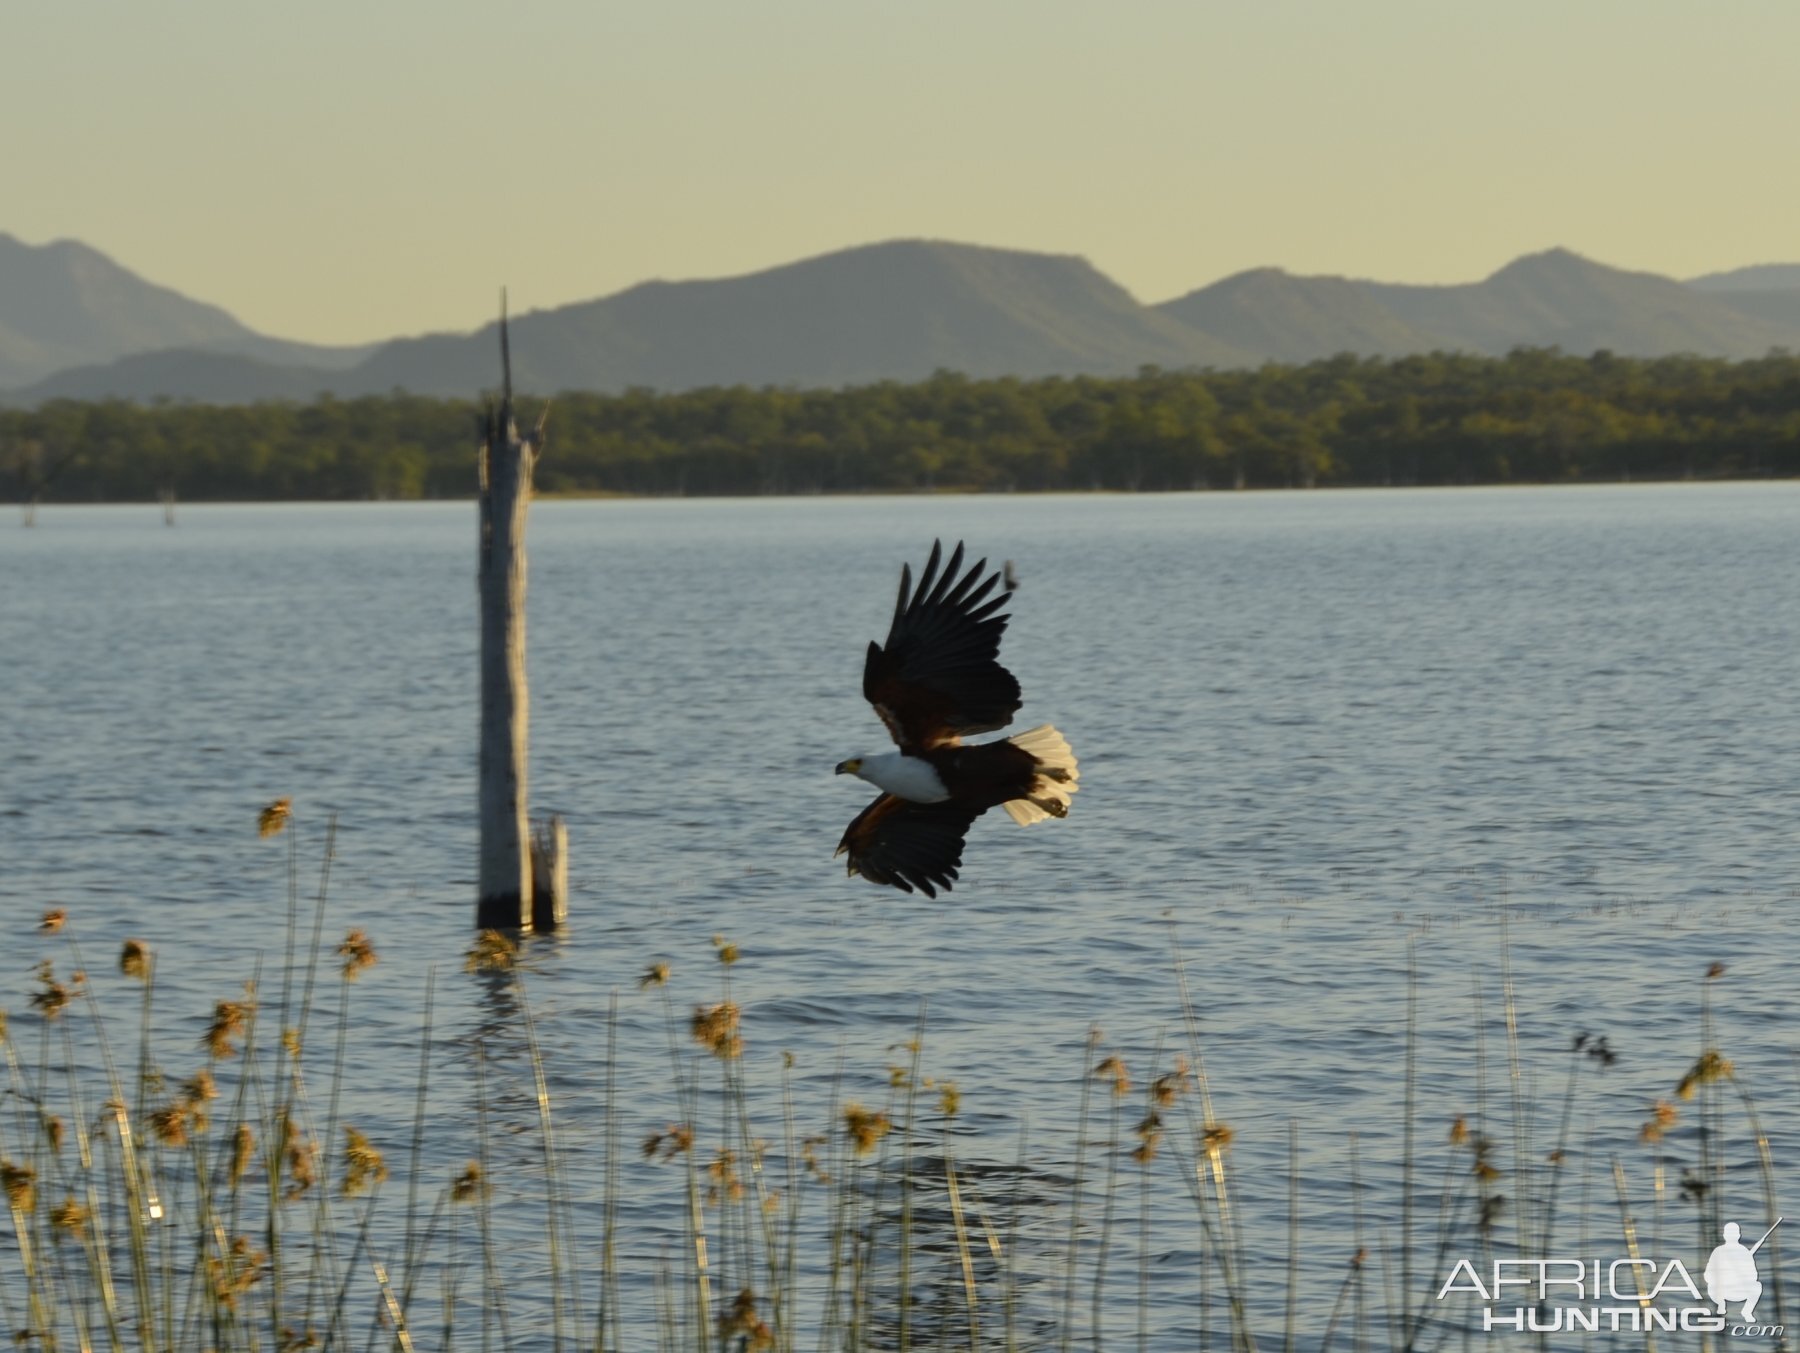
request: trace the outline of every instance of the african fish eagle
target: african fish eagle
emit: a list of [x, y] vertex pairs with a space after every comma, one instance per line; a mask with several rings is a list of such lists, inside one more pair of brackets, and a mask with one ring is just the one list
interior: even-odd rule
[[984, 578], [985, 558], [962, 573], [963, 545], [958, 543], [940, 574], [941, 542], [935, 542], [916, 589], [909, 565], [903, 565], [896, 607], [885, 645], [870, 642], [865, 662], [862, 690], [900, 750], [842, 760], [835, 771], [868, 781], [884, 791], [849, 824], [836, 853], [848, 853], [847, 874], [935, 898], [938, 886], [949, 892], [958, 874], [965, 835], [976, 817], [999, 805], [1020, 825], [1066, 815], [1079, 778], [1076, 759], [1062, 734], [1048, 723], [999, 741], [968, 745], [961, 738], [1005, 728], [1021, 704], [1020, 684], [997, 660], [1009, 593], [986, 599], [1001, 578], [997, 571]]

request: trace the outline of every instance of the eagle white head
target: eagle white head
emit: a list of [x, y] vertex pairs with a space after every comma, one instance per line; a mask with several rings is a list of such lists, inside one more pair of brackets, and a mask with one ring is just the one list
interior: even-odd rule
[[928, 761], [896, 751], [850, 758], [837, 764], [835, 773], [853, 775], [899, 798], [918, 803], [940, 803], [951, 797], [936, 768]]

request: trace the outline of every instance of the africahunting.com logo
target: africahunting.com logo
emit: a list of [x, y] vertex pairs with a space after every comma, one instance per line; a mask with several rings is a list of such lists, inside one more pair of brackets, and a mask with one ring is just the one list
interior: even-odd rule
[[1723, 1225], [1721, 1242], [1708, 1254], [1698, 1283], [1680, 1259], [1657, 1260], [1631, 1256], [1608, 1259], [1494, 1259], [1484, 1275], [1476, 1262], [1464, 1257], [1452, 1266], [1436, 1294], [1440, 1303], [1464, 1294], [1480, 1301], [1483, 1330], [1545, 1333], [1562, 1331], [1621, 1332], [1685, 1331], [1782, 1338], [1783, 1325], [1762, 1323], [1758, 1310], [1765, 1288], [1756, 1257], [1784, 1219], [1779, 1217], [1754, 1244], [1745, 1246], [1736, 1222]]

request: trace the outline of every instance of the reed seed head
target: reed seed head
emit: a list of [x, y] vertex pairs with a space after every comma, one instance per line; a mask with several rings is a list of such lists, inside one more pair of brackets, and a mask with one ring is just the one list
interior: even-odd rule
[[1715, 961], [1709, 965], [1705, 975], [1707, 980], [1715, 980], [1723, 976], [1727, 971], [1725, 963]]
[[743, 1043], [739, 1030], [741, 1013], [736, 1003], [727, 1001], [710, 1006], [696, 1006], [691, 1023], [691, 1033], [695, 1041], [708, 1048], [714, 1056], [724, 1060], [734, 1059], [742, 1055]]
[[957, 1115], [960, 1105], [960, 1093], [954, 1081], [945, 1081], [940, 1084], [938, 1101], [940, 1113], [947, 1119], [953, 1118]]
[[733, 941], [728, 940], [719, 934], [714, 934], [711, 939], [719, 962], [727, 966], [735, 964], [740, 956], [739, 946]]
[[517, 942], [503, 931], [490, 929], [481, 931], [465, 957], [465, 971], [470, 973], [486, 971], [507, 971], [514, 967], [518, 948]]
[[1656, 1100], [1652, 1107], [1651, 1115], [1640, 1128], [1639, 1139], [1642, 1143], [1651, 1144], [1661, 1141], [1667, 1130], [1674, 1126], [1678, 1119], [1678, 1111], [1673, 1104], [1665, 1100]]
[[46, 958], [37, 965], [36, 974], [38, 990], [32, 993], [29, 1003], [47, 1021], [55, 1020], [68, 1005], [70, 998], [69, 988], [56, 980], [53, 963]]
[[240, 1123], [234, 1131], [232, 1157], [229, 1176], [232, 1186], [237, 1186], [246, 1175], [254, 1158], [255, 1137], [252, 1130], [247, 1123]]
[[1587, 1042], [1583, 1050], [1586, 1057], [1602, 1069], [1610, 1067], [1618, 1061], [1618, 1054], [1610, 1048], [1609, 1041], [1605, 1035]]
[[845, 1106], [843, 1114], [846, 1133], [850, 1139], [856, 1154], [865, 1155], [872, 1152], [892, 1127], [887, 1113], [868, 1110], [858, 1103], [853, 1102]]
[[42, 1121], [44, 1133], [54, 1153], [60, 1154], [65, 1136], [65, 1123], [60, 1116], [46, 1114]]
[[649, 1134], [643, 1144], [643, 1153], [646, 1158], [658, 1158], [667, 1161], [691, 1150], [694, 1139], [693, 1128], [686, 1124], [669, 1124], [662, 1132]]
[[1173, 1069], [1156, 1078], [1152, 1083], [1151, 1094], [1154, 1101], [1159, 1107], [1170, 1107], [1183, 1095], [1193, 1088], [1193, 1081], [1185, 1059], [1178, 1058]]
[[17, 1164], [9, 1161], [0, 1161], [0, 1191], [4, 1191], [9, 1207], [22, 1214], [28, 1214], [35, 1209], [35, 1172], [30, 1166]]
[[291, 1144], [286, 1156], [287, 1171], [290, 1182], [283, 1195], [286, 1200], [295, 1201], [303, 1197], [317, 1182], [317, 1146], [302, 1139]]
[[717, 1206], [724, 1202], [738, 1202], [744, 1195], [744, 1189], [737, 1168], [737, 1154], [729, 1149], [720, 1150], [707, 1167], [709, 1205]]
[[1140, 1145], [1131, 1152], [1131, 1158], [1142, 1166], [1146, 1166], [1154, 1159], [1163, 1135], [1163, 1121], [1159, 1111], [1152, 1107], [1134, 1129]]
[[377, 963], [377, 955], [364, 931], [358, 928], [349, 931], [335, 952], [341, 960], [341, 973], [346, 982], [355, 981], [362, 972]]
[[283, 797], [275, 800], [267, 805], [259, 812], [257, 822], [259, 837], [266, 838], [278, 834], [288, 825], [291, 818], [292, 797]]
[[372, 1184], [380, 1184], [388, 1178], [388, 1171], [381, 1152], [373, 1146], [365, 1135], [356, 1128], [346, 1125], [345, 1166], [342, 1190], [345, 1197], [356, 1197]]
[[72, 1195], [68, 1195], [63, 1202], [50, 1210], [49, 1219], [54, 1232], [79, 1240], [85, 1236], [90, 1217], [88, 1209], [76, 1201]]
[[483, 1195], [486, 1185], [482, 1169], [478, 1162], [470, 1161], [463, 1170], [453, 1181], [451, 1187], [451, 1198], [454, 1203], [465, 1203], [477, 1200]]
[[1683, 1077], [1676, 1087], [1677, 1096], [1684, 1100], [1693, 1098], [1695, 1091], [1701, 1086], [1732, 1078], [1734, 1071], [1734, 1065], [1716, 1049], [1708, 1049], [1702, 1053], [1693, 1066]]
[[643, 975], [639, 978], [638, 985], [640, 989], [648, 989], [666, 984], [670, 976], [670, 965], [666, 962], [658, 962], [648, 966]]
[[729, 1309], [721, 1311], [718, 1318], [719, 1333], [723, 1341], [738, 1340], [737, 1353], [759, 1353], [773, 1346], [773, 1336], [768, 1326], [757, 1315], [755, 1297], [752, 1290], [747, 1287], [740, 1290]]
[[43, 912], [39, 925], [40, 932], [47, 935], [57, 934], [63, 927], [67, 918], [67, 911], [62, 908], [53, 908]]
[[125, 977], [141, 981], [147, 981], [149, 976], [149, 951], [141, 941], [134, 939], [127, 939], [122, 946], [119, 962], [119, 970]]
[[[235, 1311], [238, 1298], [262, 1277], [267, 1261], [267, 1254], [254, 1249], [248, 1237], [241, 1235], [233, 1237], [225, 1254], [210, 1256], [207, 1261], [208, 1276], [214, 1301], [226, 1311]], [[284, 1347], [290, 1344], [284, 1339]]]
[[1094, 1068], [1094, 1076], [1111, 1080], [1113, 1095], [1121, 1098], [1130, 1093], [1131, 1085], [1130, 1078], [1122, 1059], [1114, 1053], [1102, 1061]]
[[209, 1101], [218, 1097], [216, 1082], [209, 1071], [202, 1069], [182, 1083], [179, 1099], [179, 1105], [186, 1115], [188, 1126], [197, 1133], [206, 1131], [210, 1124], [210, 1118], [206, 1105]]
[[214, 1013], [201, 1042], [214, 1059], [227, 1059], [237, 1055], [238, 1049], [233, 1040], [242, 1037], [246, 1030], [252, 1006], [250, 1002], [219, 1001], [215, 1005]]
[[163, 1106], [149, 1114], [148, 1121], [152, 1134], [159, 1143], [176, 1150], [185, 1147], [189, 1142], [190, 1106], [184, 1101], [178, 1101]]
[[288, 1113], [284, 1111], [279, 1117], [277, 1124], [281, 1149], [281, 1157], [289, 1182], [283, 1196], [289, 1201], [294, 1201], [305, 1195], [317, 1181], [318, 1147], [313, 1143], [308, 1141]]
[[1458, 1116], [1453, 1122], [1449, 1135], [1449, 1143], [1454, 1146], [1464, 1146], [1470, 1141], [1470, 1133], [1465, 1116]]
[[1235, 1136], [1234, 1129], [1225, 1124], [1215, 1122], [1204, 1129], [1201, 1138], [1202, 1149], [1210, 1156], [1218, 1156], [1229, 1148]]

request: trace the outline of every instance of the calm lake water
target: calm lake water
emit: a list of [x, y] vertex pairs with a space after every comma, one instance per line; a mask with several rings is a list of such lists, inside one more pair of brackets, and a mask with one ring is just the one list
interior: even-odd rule
[[[1749, 485], [1145, 496], [538, 503], [531, 518], [532, 805], [568, 819], [575, 895], [568, 932], [529, 947], [530, 983], [577, 1198], [590, 1218], [600, 1193], [608, 1001], [619, 992], [617, 1132], [626, 1152], [675, 1117], [662, 995], [636, 989], [648, 963], [670, 962], [676, 1014], [719, 996], [712, 935], [738, 942], [746, 1073], [778, 1136], [781, 1057], [791, 1050], [803, 1130], [822, 1130], [831, 1094], [877, 1104], [924, 1008], [924, 1071], [960, 1087], [959, 1158], [999, 1170], [1024, 1152], [1040, 1191], [1021, 1206], [1020, 1259], [1052, 1297], [1066, 1185], [1093, 1025], [1141, 1086], [1188, 1047], [1170, 936], [1184, 951], [1215, 1112], [1236, 1134], [1227, 1156], [1254, 1312], [1278, 1331], [1284, 1302], [1290, 1123], [1302, 1156], [1302, 1346], [1317, 1347], [1352, 1253], [1397, 1241], [1408, 955], [1418, 968], [1418, 1134], [1433, 1225], [1459, 1117], [1494, 1119], [1509, 1196], [1545, 1186], [1575, 1034], [1605, 1035], [1618, 1062], [1583, 1076], [1554, 1232], [1571, 1252], [1612, 1255], [1619, 1225], [1610, 1161], [1619, 1158], [1646, 1242], [1700, 1270], [1699, 1216], [1676, 1187], [1698, 1148], [1688, 1123], [1653, 1148], [1636, 1134], [1700, 1052], [1703, 984], [1719, 1046], [1757, 1097], [1789, 1209], [1800, 1213], [1795, 1016], [1800, 821], [1800, 485]], [[526, 1076], [485, 983], [460, 971], [473, 917], [476, 633], [472, 504], [185, 507], [169, 530], [155, 507], [43, 508], [36, 529], [0, 529], [0, 669], [5, 673], [0, 890], [21, 927], [45, 905], [65, 905], [97, 971], [127, 935], [155, 944], [170, 1069], [185, 1068], [209, 1003], [279, 959], [287, 846], [255, 837], [257, 808], [291, 794], [309, 891], [329, 814], [340, 822], [326, 935], [365, 926], [383, 959], [358, 985], [346, 1111], [400, 1150], [409, 1121], [423, 983], [437, 970], [440, 1167], [467, 1160], [469, 1047], [485, 1031], [494, 1083], [519, 1089]], [[886, 741], [858, 691], [863, 646], [884, 634], [900, 563], [921, 563], [935, 535], [1016, 565], [1021, 582], [1002, 655], [1026, 693], [1019, 725], [1055, 721], [1081, 756], [1082, 790], [1070, 819], [1022, 829], [995, 813], [972, 831], [960, 886], [935, 902], [845, 878], [831, 850], [870, 792], [832, 767]], [[1154, 1348], [1223, 1338], [1216, 1278], [1202, 1299], [1193, 1206], [1174, 1171], [1153, 1184], [1146, 1322]], [[625, 1201], [627, 1289], [644, 1295], [681, 1224], [671, 1166]], [[1137, 1328], [1137, 1173], [1128, 1174], [1108, 1319]], [[1722, 1213], [1760, 1234], [1765, 1203], [1732, 1119]], [[1336, 1347], [1385, 1339], [1377, 1309], [1402, 1275], [1370, 1269], [1364, 1328], [1345, 1307]], [[18, 943], [0, 999], [20, 1017], [42, 941]], [[1096, 1092], [1088, 1172], [1103, 1171], [1109, 1110]], [[1503, 979], [1513, 979], [1519, 1076], [1509, 1073]], [[1406, 1304], [1429, 1303], [1441, 1274], [1421, 1260]]]

